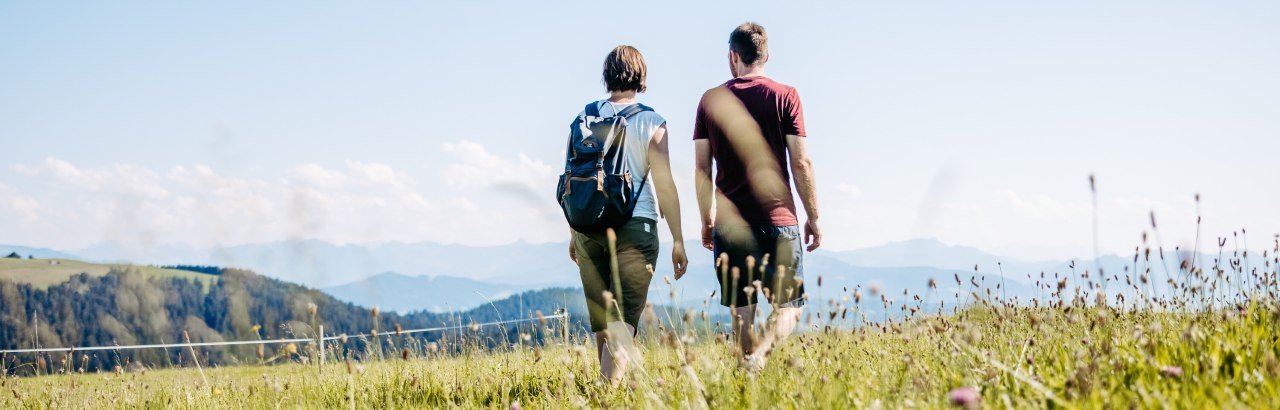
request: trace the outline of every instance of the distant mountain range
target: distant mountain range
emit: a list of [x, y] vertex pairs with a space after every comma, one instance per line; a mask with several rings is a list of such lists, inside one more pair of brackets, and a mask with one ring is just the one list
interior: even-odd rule
[[37, 248], [14, 245], [4, 245], [0, 244], [0, 257], [15, 253], [23, 257], [33, 256], [42, 259], [75, 259], [78, 257], [66, 253], [44, 248]]
[[323, 291], [339, 299], [367, 306], [379, 306], [382, 310], [401, 312], [424, 310], [438, 313], [470, 309], [489, 301], [502, 299], [530, 289], [546, 288], [552, 286], [532, 286], [492, 283], [450, 276], [412, 276], [391, 272], [384, 272], [355, 282], [321, 289]]
[[[252, 269], [262, 275], [319, 288], [341, 299], [364, 306], [377, 306], [390, 311], [441, 311], [475, 308], [488, 300], [528, 290], [555, 286], [580, 287], [576, 265], [568, 260], [566, 243], [533, 244], [521, 242], [496, 246], [472, 246], [431, 243], [390, 243], [376, 246], [338, 245], [316, 240], [295, 240], [205, 249], [169, 245], [143, 249], [99, 245], [70, 254], [53, 250], [0, 245], [0, 253], [10, 250], [39, 257], [61, 257], [103, 262], [126, 262], [138, 264], [199, 264]], [[845, 289], [872, 288], [895, 295], [929, 294], [928, 279], [935, 279], [941, 288], [933, 293], [956, 295], [947, 289], [958, 274], [967, 285], [968, 276], [1000, 282], [1006, 296], [1035, 296], [1034, 286], [1043, 271], [1047, 277], [1072, 273], [1071, 261], [1021, 261], [1000, 257], [972, 247], [949, 245], [933, 239], [915, 239], [855, 250], [805, 253], [809, 292], [816, 292], [818, 277], [823, 277], [823, 297], [834, 297]], [[718, 289], [710, 253], [693, 241], [685, 245], [690, 258], [689, 273], [671, 287], [662, 278], [672, 276], [668, 244], [663, 244], [649, 298], [654, 304], [699, 305]], [[1109, 275], [1121, 276], [1127, 267], [1134, 271], [1132, 257], [1106, 255], [1097, 262], [1078, 259], [1074, 272], [1095, 271], [1100, 265]], [[1162, 279], [1165, 263], [1175, 272], [1179, 263], [1170, 251], [1164, 264], [1153, 254], [1152, 275]], [[1215, 255], [1201, 255], [1201, 260], [1210, 263]], [[1253, 256], [1255, 266], [1263, 266], [1259, 257]]]

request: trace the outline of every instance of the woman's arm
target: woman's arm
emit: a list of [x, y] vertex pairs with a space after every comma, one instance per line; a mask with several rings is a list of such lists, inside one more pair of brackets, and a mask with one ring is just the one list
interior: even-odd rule
[[687, 267], [687, 260], [684, 250], [683, 236], [681, 228], [681, 218], [678, 195], [670, 167], [666, 125], [664, 124], [655, 131], [650, 140], [648, 155], [648, 159], [653, 178], [657, 196], [660, 216], [666, 219], [673, 239], [673, 251], [672, 258], [676, 280], [684, 274]]

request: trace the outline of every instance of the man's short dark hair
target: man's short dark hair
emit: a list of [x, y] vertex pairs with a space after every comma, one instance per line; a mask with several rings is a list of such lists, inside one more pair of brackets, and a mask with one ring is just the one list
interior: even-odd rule
[[763, 26], [753, 22], [748, 22], [740, 25], [734, 29], [730, 36], [729, 40], [730, 50], [737, 54], [745, 65], [753, 65], [765, 61], [768, 56], [768, 52], [767, 35]]
[[606, 58], [603, 65], [603, 80], [608, 91], [627, 91], [646, 92], [646, 67], [643, 57], [639, 51], [633, 47], [626, 45], [620, 45], [611, 51]]

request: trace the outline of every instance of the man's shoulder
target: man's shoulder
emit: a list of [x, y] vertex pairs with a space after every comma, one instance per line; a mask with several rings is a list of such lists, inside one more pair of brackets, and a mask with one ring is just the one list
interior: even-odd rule
[[795, 87], [785, 83], [776, 80], [771, 77], [761, 77], [760, 80], [761, 84], [779, 93], [786, 94], [795, 93], [796, 91]]
[[733, 80], [729, 81], [707, 89], [702, 95], [699, 101], [699, 108], [703, 108], [709, 104], [725, 97], [734, 95], [732, 90], [729, 88]]

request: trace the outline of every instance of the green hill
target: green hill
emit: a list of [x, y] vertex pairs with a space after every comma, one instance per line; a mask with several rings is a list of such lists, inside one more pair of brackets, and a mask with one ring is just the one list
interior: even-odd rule
[[30, 284], [34, 287], [43, 288], [62, 283], [81, 273], [94, 277], [102, 276], [113, 270], [136, 271], [145, 277], [164, 278], [172, 277], [198, 281], [208, 284], [216, 280], [216, 275], [207, 274], [184, 270], [145, 266], [99, 264], [66, 259], [34, 259], [0, 258], [0, 279], [18, 283]]
[[[446, 314], [421, 311], [404, 314], [380, 312], [338, 300], [318, 290], [240, 270], [197, 266], [169, 268], [99, 265], [73, 261], [26, 260], [10, 259], [0, 262], [0, 351], [35, 347], [106, 346], [179, 342], [188, 334], [194, 342], [316, 337], [318, 325], [329, 335], [366, 333], [376, 328], [383, 331], [445, 326], [535, 317], [538, 311], [548, 314], [569, 303], [574, 327], [582, 326], [581, 290], [550, 289], [528, 292], [467, 311]], [[88, 351], [79, 364], [89, 371], [108, 370], [123, 363], [140, 363], [149, 367], [179, 362], [183, 353], [179, 350]], [[457, 340], [462, 332], [486, 344], [500, 345], [518, 340], [535, 324], [525, 323], [479, 329], [425, 333], [413, 337], [418, 344], [449, 338]], [[265, 357], [251, 345], [204, 349], [202, 359], [213, 365], [261, 362]], [[5, 374], [42, 374], [42, 363], [56, 361], [65, 354], [10, 354], [0, 369], [0, 378]], [[382, 345], [358, 338], [344, 348], [356, 359], [384, 355]], [[266, 347], [266, 359], [279, 354], [275, 345]], [[211, 271], [217, 274], [197, 273], [186, 268]]]

